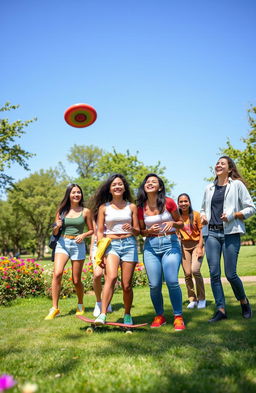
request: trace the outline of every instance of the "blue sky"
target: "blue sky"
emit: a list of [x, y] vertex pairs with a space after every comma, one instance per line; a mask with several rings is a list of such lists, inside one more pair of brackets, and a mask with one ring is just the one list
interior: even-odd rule
[[[241, 136], [246, 136], [249, 129], [247, 111], [251, 105], [256, 106], [256, 77], [255, 26], [256, 0], [161, 0], [157, 1], [147, 0], [128, 1], [112, 0], [46, 0], [39, 2], [32, 0], [11, 0], [0, 3], [1, 22], [0, 29], [1, 39], [0, 105], [7, 101], [21, 105], [19, 110], [7, 114], [10, 120], [38, 118], [27, 130], [20, 142], [25, 149], [37, 155], [28, 161], [32, 172], [56, 166], [61, 160], [70, 176], [75, 175], [75, 166], [68, 163], [66, 158], [71, 146], [93, 144], [111, 152], [113, 145], [117, 151], [125, 152], [128, 148], [132, 154], [139, 150], [139, 157], [146, 165], [155, 164], [159, 159], [166, 168], [166, 176], [177, 184], [172, 192], [174, 197], [183, 192], [189, 193], [195, 209], [199, 209], [205, 184], [204, 178], [210, 175], [210, 168], [217, 160], [219, 148], [225, 146], [228, 136], [236, 147], [242, 148]], [[72, 128], [64, 122], [63, 115], [66, 108], [80, 101], [94, 106], [98, 114], [98, 119], [91, 127], [80, 129]], [[29, 175], [26, 171], [14, 166], [9, 172], [17, 181]]]

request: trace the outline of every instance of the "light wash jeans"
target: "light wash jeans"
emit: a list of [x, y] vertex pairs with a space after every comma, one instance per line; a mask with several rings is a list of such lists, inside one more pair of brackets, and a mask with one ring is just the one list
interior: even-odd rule
[[223, 253], [225, 274], [227, 279], [230, 283], [237, 300], [241, 300], [246, 298], [242, 282], [238, 276], [236, 271], [237, 267], [237, 262], [240, 246], [240, 233], [236, 234], [224, 235], [224, 232], [220, 230], [209, 230], [209, 235], [204, 237], [206, 255], [209, 267], [211, 281], [211, 285], [217, 308], [225, 308], [225, 298], [221, 281], [221, 267], [220, 265], [221, 253]]
[[173, 235], [170, 235], [158, 237], [147, 237], [144, 246], [144, 262], [149, 282], [151, 299], [157, 315], [162, 315], [164, 312], [163, 304], [162, 287], [163, 275], [168, 288], [170, 300], [173, 308], [174, 315], [182, 315], [182, 295], [178, 280], [178, 274], [181, 261], [181, 248], [176, 234]]

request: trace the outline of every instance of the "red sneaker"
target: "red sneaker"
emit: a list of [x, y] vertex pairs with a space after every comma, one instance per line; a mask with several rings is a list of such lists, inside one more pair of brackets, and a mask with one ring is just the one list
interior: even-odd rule
[[166, 324], [166, 320], [164, 316], [160, 315], [157, 315], [154, 319], [150, 327], [153, 328], [157, 328], [165, 324]]
[[180, 315], [181, 316], [175, 316], [174, 319], [174, 327], [175, 331], [180, 331], [186, 329], [183, 319], [184, 318]]

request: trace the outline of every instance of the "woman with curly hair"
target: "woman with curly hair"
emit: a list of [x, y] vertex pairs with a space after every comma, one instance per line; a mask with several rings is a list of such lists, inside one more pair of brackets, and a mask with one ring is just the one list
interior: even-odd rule
[[105, 324], [106, 320], [107, 308], [111, 301], [118, 275], [118, 268], [121, 267], [121, 280], [123, 292], [124, 309], [124, 324], [134, 324], [130, 312], [133, 300], [132, 279], [134, 270], [138, 260], [137, 243], [135, 237], [140, 233], [137, 215], [137, 209], [135, 205], [131, 203], [132, 199], [128, 183], [123, 175], [118, 173], [109, 177], [106, 182], [105, 181], [96, 194], [94, 211], [97, 211], [97, 238], [99, 242], [104, 236], [111, 239], [111, 243], [108, 247], [105, 253], [105, 257], [102, 262], [101, 266], [105, 268], [105, 284], [103, 289], [101, 314], [95, 319], [95, 324], [100, 325]]

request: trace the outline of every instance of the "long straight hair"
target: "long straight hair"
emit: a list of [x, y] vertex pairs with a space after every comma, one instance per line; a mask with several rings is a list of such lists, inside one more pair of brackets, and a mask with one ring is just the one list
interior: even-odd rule
[[[234, 180], [239, 180], [245, 184], [245, 180], [243, 178], [240, 174], [234, 161], [228, 156], [224, 156], [226, 155], [222, 156], [221, 156], [218, 161], [221, 159], [226, 159], [228, 163], [229, 171], [230, 169], [229, 177], [230, 177]], [[215, 178], [215, 182], [217, 179], [217, 175]]]
[[79, 202], [79, 206], [83, 207], [84, 205], [84, 199], [83, 192], [81, 188], [78, 184], [74, 183], [72, 183], [68, 185], [66, 189], [65, 194], [58, 208], [57, 212], [60, 216], [62, 214], [65, 216], [69, 211], [71, 206], [70, 199], [70, 194], [73, 188], [75, 187], [79, 188], [79, 189], [81, 193], [81, 198]]
[[91, 207], [93, 215], [96, 221], [97, 217], [99, 208], [101, 205], [111, 201], [113, 197], [111, 193], [110, 192], [110, 188], [112, 183], [116, 178], [120, 178], [122, 181], [124, 185], [125, 190], [123, 195], [123, 199], [126, 201], [132, 202], [132, 198], [129, 185], [127, 181], [123, 175], [119, 173], [115, 173], [108, 178], [98, 189], [92, 199]]
[[[187, 193], [183, 193], [179, 195], [177, 200], [179, 205], [179, 201], [180, 197], [185, 196], [188, 200], [190, 205], [188, 210], [189, 212], [189, 219], [191, 227], [193, 227], [194, 219], [194, 215], [192, 206], [190, 197], [189, 196]], [[183, 209], [179, 208], [179, 212], [182, 217], [182, 210]]]
[[163, 180], [157, 175], [153, 173], [149, 173], [151, 174], [146, 175], [138, 190], [137, 199], [137, 206], [143, 208], [148, 198], [147, 193], [146, 193], [144, 188], [147, 181], [149, 177], [154, 177], [158, 179], [159, 185], [159, 190], [157, 196], [157, 208], [161, 214], [164, 210], [166, 201], [165, 200], [166, 195], [165, 186]]

